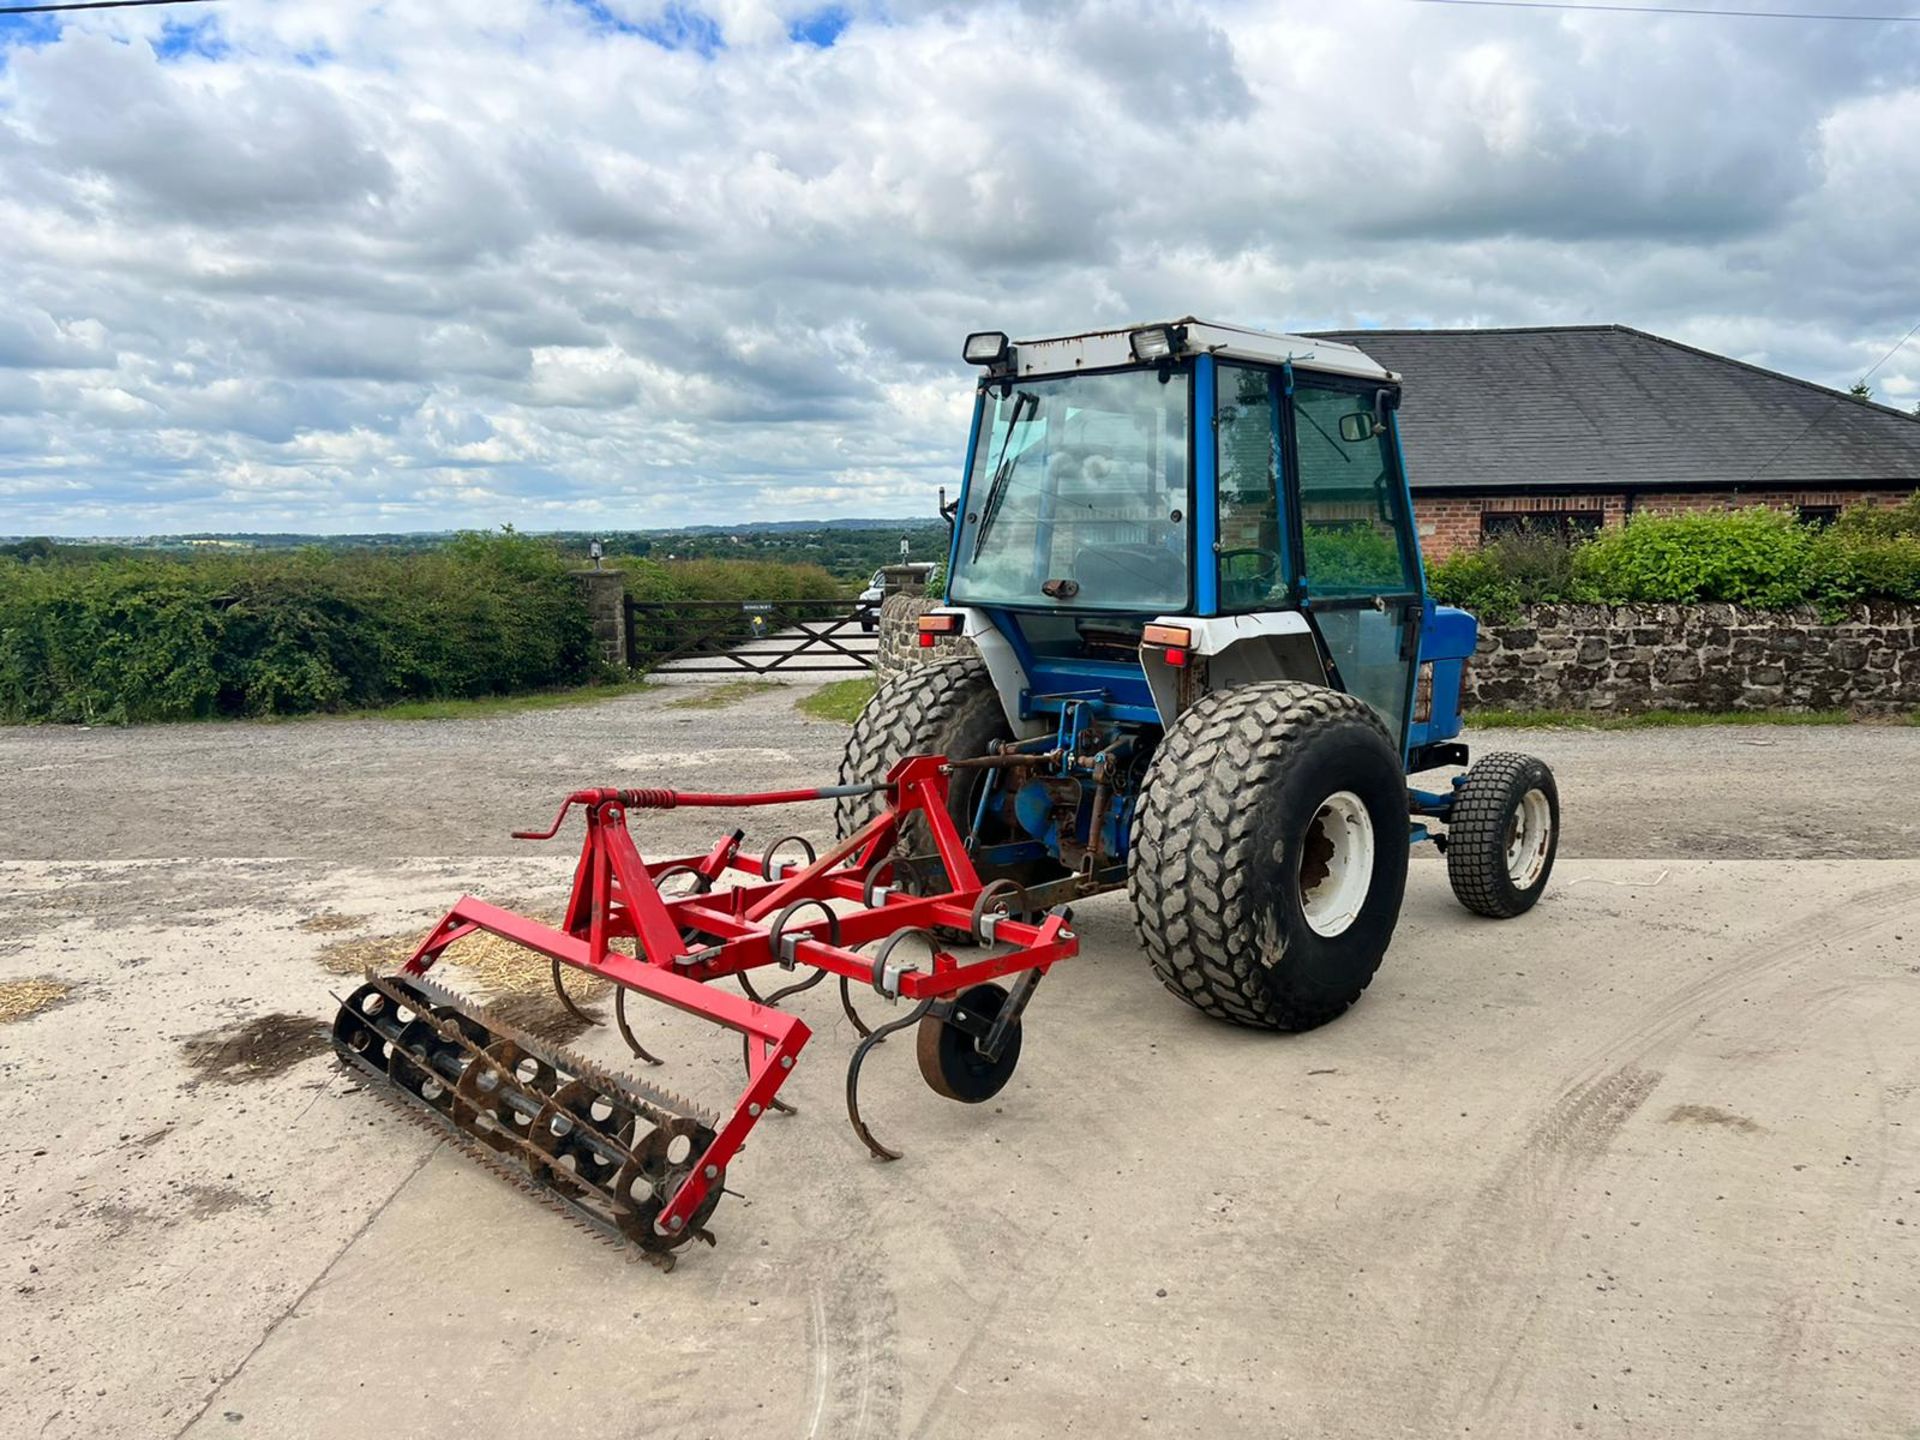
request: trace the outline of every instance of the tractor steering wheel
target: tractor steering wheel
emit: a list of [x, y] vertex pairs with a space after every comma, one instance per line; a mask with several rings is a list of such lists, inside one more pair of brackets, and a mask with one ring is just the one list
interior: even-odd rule
[[[1252, 588], [1256, 592], [1270, 591], [1280, 568], [1280, 555], [1276, 552], [1254, 547], [1217, 551], [1216, 560], [1224, 583]], [[1231, 575], [1226, 573], [1229, 562], [1236, 557], [1255, 556], [1263, 562], [1262, 566], [1250, 575]]]

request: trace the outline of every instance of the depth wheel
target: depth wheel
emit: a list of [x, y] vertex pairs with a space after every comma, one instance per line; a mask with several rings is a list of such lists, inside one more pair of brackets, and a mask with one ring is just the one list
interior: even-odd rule
[[1448, 824], [1446, 856], [1450, 883], [1457, 898], [1470, 911], [1491, 918], [1513, 918], [1532, 908], [1546, 887], [1557, 853], [1559, 806], [1556, 784], [1550, 768], [1536, 757], [1502, 751], [1476, 761], [1456, 792]]
[[1009, 991], [991, 982], [970, 987], [955, 999], [950, 1018], [929, 1014], [919, 1022], [916, 1039], [916, 1054], [922, 1077], [936, 1093], [965, 1104], [979, 1104], [1001, 1092], [1017, 1065], [1021, 1049], [1022, 1029], [1017, 1020], [1008, 1027], [998, 1060], [988, 1057], [979, 1047], [979, 1039], [968, 1026], [989, 1028], [1009, 999]]

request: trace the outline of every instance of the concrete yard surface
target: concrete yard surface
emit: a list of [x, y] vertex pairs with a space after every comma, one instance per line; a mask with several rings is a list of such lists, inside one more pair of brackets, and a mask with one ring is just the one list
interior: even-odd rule
[[[672, 1275], [625, 1260], [383, 1106], [332, 1062], [324, 1031], [358, 941], [424, 930], [458, 892], [557, 907], [578, 833], [544, 848], [450, 843], [470, 817], [407, 788], [397, 746], [430, 775], [454, 752], [473, 764], [489, 819], [544, 820], [563, 781], [672, 782], [675, 769], [630, 760], [698, 744], [656, 694], [532, 718], [550, 748], [517, 755], [521, 722], [363, 723], [363, 767], [306, 768], [323, 725], [8, 734], [0, 846], [0, 982], [52, 976], [74, 987], [37, 1014], [0, 1025], [0, 1076], [12, 1098], [0, 1147], [0, 1363], [9, 1436], [360, 1436], [476, 1433], [566, 1436], [1920, 1436], [1920, 857], [1893, 763], [1920, 774], [1920, 731], [1782, 732], [1783, 746], [1746, 749], [1726, 732], [1472, 737], [1478, 748], [1535, 748], [1562, 769], [1569, 845], [1541, 906], [1505, 924], [1467, 915], [1432, 858], [1414, 865], [1396, 942], [1367, 997], [1341, 1021], [1301, 1037], [1246, 1032], [1205, 1020], [1159, 989], [1141, 958], [1124, 895], [1079, 907], [1083, 953], [1051, 974], [1029, 1010], [1020, 1070], [996, 1100], [964, 1108], [928, 1091], [903, 1040], [873, 1055], [862, 1091], [867, 1118], [907, 1158], [874, 1163], [847, 1129], [841, 1088], [853, 1033], [827, 986], [789, 1002], [816, 1030], [786, 1091], [801, 1113], [765, 1119], [729, 1173], [714, 1249], [690, 1248]], [[1801, 768], [1831, 745], [1837, 783], [1871, 794], [1845, 747], [1880, 746], [1881, 788], [1859, 817], [1880, 858], [1711, 859], [1740, 799], [1697, 763], [1699, 802], [1629, 811], [1654, 768], [1685, 777], [1687, 745], [1746, 767]], [[280, 775], [316, 796], [318, 832], [293, 805], [252, 817], [251, 855], [212, 829], [78, 811], [63, 837], [43, 806], [100, 774], [54, 770], [101, 746], [172, 798], [182, 762], [241, 791]], [[676, 1014], [649, 1012], [637, 1028], [667, 1063], [645, 1077], [716, 1104], [738, 1089], [738, 1041]], [[726, 783], [804, 783], [845, 732], [797, 717], [778, 694], [753, 701], [768, 755], [735, 763]], [[702, 846], [722, 817], [675, 812], [636, 826], [649, 850]], [[696, 716], [704, 744], [749, 749], [724, 712]], [[570, 1043], [636, 1070], [607, 1026]], [[1599, 784], [1608, 765], [1631, 773], [1622, 795]]]

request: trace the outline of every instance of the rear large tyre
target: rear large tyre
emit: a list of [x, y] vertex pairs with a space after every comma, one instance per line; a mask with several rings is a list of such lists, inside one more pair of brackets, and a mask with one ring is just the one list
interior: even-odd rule
[[[971, 656], [914, 667], [881, 686], [857, 719], [843, 756], [839, 781], [844, 784], [882, 781], [897, 760], [912, 754], [939, 754], [953, 759], [983, 756], [996, 744], [1013, 736], [985, 663]], [[1009, 878], [1030, 889], [1060, 877], [1068, 872], [1052, 857], [998, 866], [975, 860], [982, 879]], [[949, 811], [963, 838], [971, 827], [986, 771], [955, 771], [949, 778]], [[850, 835], [880, 810], [881, 797], [863, 796], [836, 800], [836, 820], [840, 836]], [[922, 823], [913, 819], [903, 829], [902, 853], [925, 856], [933, 847]], [[990, 816], [986, 844], [1017, 837]], [[937, 861], [916, 861], [915, 865], [935, 872], [924, 877], [929, 884], [943, 879]]]
[[[915, 666], [881, 685], [857, 718], [843, 755], [839, 778], [842, 785], [880, 782], [900, 759], [913, 754], [940, 754], [954, 759], [984, 755], [992, 744], [1012, 736], [985, 664], [972, 656]], [[838, 798], [835, 813], [839, 835], [846, 837], [873, 818], [883, 806], [879, 795]], [[950, 809], [963, 834], [970, 819], [964, 808], [966, 785], [950, 784]]]
[[1295, 1031], [1323, 1025], [1349, 1008], [1369, 984], [1391, 940], [1404, 892], [1409, 850], [1406, 784], [1398, 752], [1373, 709], [1354, 696], [1300, 682], [1268, 682], [1206, 695], [1177, 719], [1154, 755], [1134, 821], [1129, 884], [1137, 931], [1157, 975], [1173, 994], [1208, 1014], [1246, 1026]]

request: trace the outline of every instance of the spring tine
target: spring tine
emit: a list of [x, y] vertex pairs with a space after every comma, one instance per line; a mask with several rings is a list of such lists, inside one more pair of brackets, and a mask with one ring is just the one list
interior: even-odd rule
[[849, 977], [842, 976], [839, 983], [839, 989], [843, 1010], [863, 1040], [873, 1034], [872, 1028], [867, 1026], [855, 1009], [851, 998]]
[[755, 990], [745, 970], [736, 972], [735, 977], [741, 989], [748, 999], [758, 1004], [765, 1004], [766, 1002]]
[[664, 1062], [643, 1047], [634, 1035], [627, 1020], [624, 1003], [625, 986], [615, 986], [615, 1014], [617, 1027], [623, 1039], [635, 1056], [647, 1064], [658, 1066]]
[[603, 1025], [604, 1021], [588, 1014], [580, 1009], [573, 1001], [565, 989], [562, 978], [562, 964], [556, 957], [552, 962], [551, 976], [553, 987], [560, 1002], [567, 1011], [584, 1024], [591, 1026]]
[[814, 987], [827, 977], [829, 972], [824, 969], [816, 969], [813, 975], [807, 979], [788, 986], [774, 992], [758, 1003], [770, 1006], [776, 1005], [785, 999]]
[[846, 1090], [848, 1114], [855, 1133], [867, 1146], [876, 1159], [889, 1162], [903, 1157], [902, 1153], [885, 1146], [874, 1136], [860, 1115], [857, 1094], [860, 1071], [868, 1052], [881, 1043], [891, 1034], [917, 1023], [926, 1016], [935, 1002], [931, 997], [920, 1002], [906, 1015], [871, 1031], [856, 1048], [850, 1060], [847, 1076]]

